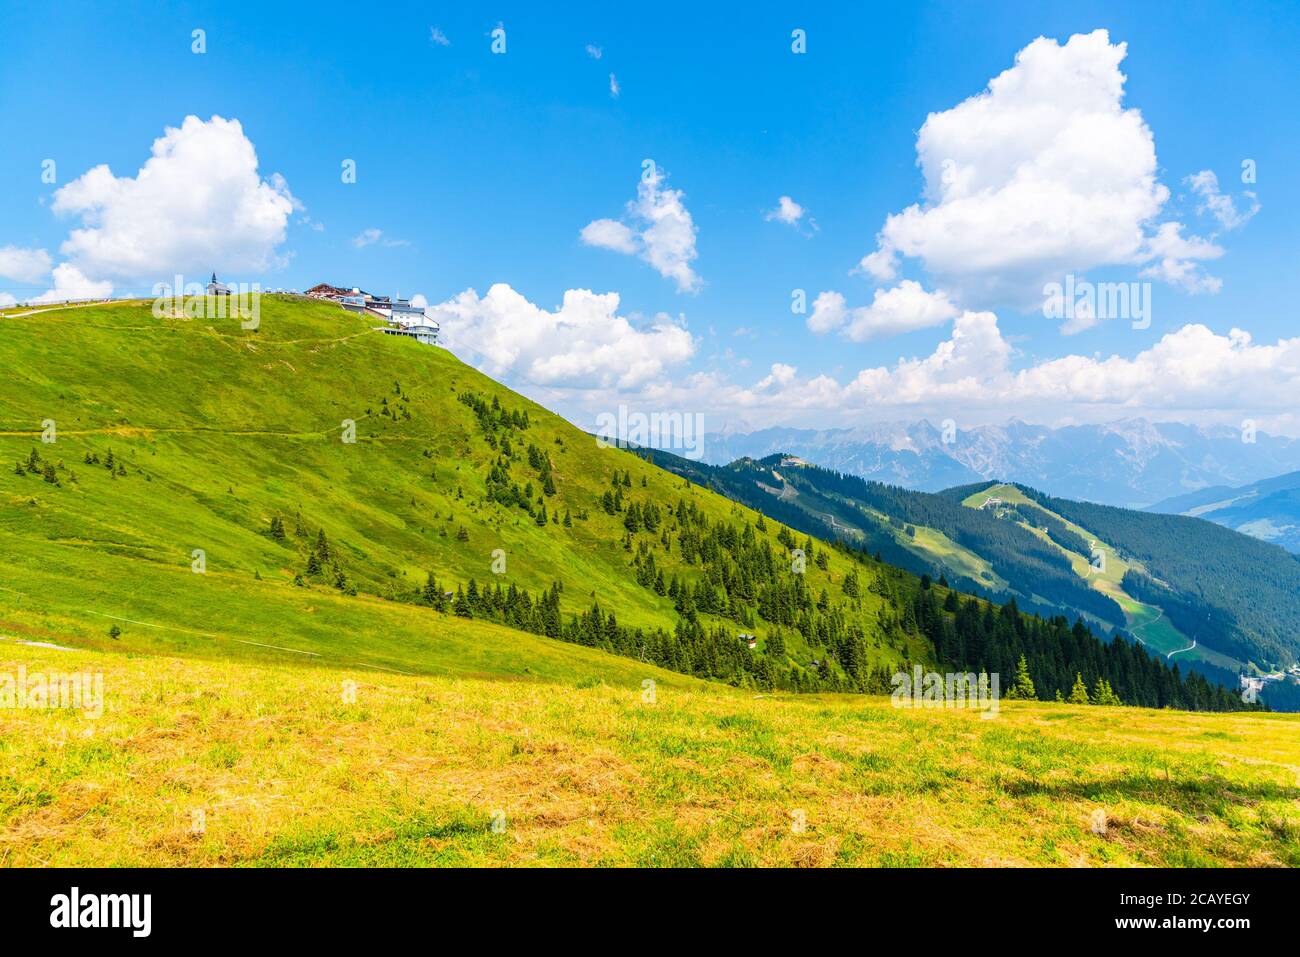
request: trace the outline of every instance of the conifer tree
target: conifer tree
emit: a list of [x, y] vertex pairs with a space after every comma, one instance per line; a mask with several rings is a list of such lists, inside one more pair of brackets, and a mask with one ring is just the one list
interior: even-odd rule
[[452, 608], [454, 614], [459, 617], [466, 618], [473, 618], [473, 614], [468, 600], [462, 588], [458, 585]]
[[1015, 699], [1032, 700], [1037, 699], [1037, 693], [1029, 671], [1025, 655], [1021, 653], [1017, 666], [1012, 688], [1006, 697]]
[[1112, 706], [1121, 704], [1120, 699], [1115, 694], [1109, 682], [1104, 678], [1099, 676], [1096, 681], [1092, 697], [1092, 703], [1097, 705], [1106, 706]]
[[1087, 690], [1080, 673], [1076, 673], [1076, 680], [1068, 699], [1069, 703], [1078, 704], [1089, 704], [1090, 701]]

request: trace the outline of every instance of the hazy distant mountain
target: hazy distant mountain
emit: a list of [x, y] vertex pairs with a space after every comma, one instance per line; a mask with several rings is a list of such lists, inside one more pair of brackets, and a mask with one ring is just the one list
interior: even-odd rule
[[1300, 553], [1300, 472], [1294, 472], [1241, 487], [1216, 486], [1162, 501], [1149, 507], [1149, 511], [1200, 517], [1281, 546], [1294, 553]]
[[772, 428], [744, 433], [732, 430], [708, 435], [704, 445], [706, 462], [723, 465], [741, 457], [759, 458], [778, 452], [799, 456], [822, 467], [927, 492], [988, 479], [1019, 481], [1054, 495], [1135, 508], [1214, 486], [1239, 486], [1300, 468], [1300, 441], [1259, 433], [1253, 443], [1243, 442], [1239, 431], [1227, 427], [1211, 428], [1128, 419], [1105, 424], [1051, 428], [1013, 420], [1002, 426], [984, 426], [958, 431], [955, 442], [944, 443], [942, 431], [926, 421], [823, 430]]

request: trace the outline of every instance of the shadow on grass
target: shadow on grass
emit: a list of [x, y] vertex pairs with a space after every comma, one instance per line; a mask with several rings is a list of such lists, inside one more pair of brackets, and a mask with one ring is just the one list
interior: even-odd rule
[[1231, 780], [1220, 775], [1202, 775], [1194, 777], [1178, 778], [1153, 775], [1128, 775], [1078, 781], [1045, 781], [1037, 778], [999, 782], [999, 790], [1006, 795], [1017, 798], [1041, 796], [1099, 801], [1120, 798], [1159, 804], [1180, 812], [1210, 812], [1227, 804], [1249, 806], [1270, 801], [1300, 801], [1300, 787], [1269, 782], [1244, 782]]

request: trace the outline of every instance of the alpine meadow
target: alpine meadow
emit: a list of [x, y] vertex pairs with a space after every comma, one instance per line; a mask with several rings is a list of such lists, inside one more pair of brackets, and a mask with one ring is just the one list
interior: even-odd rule
[[617, 940], [779, 947], [829, 914], [853, 914], [872, 937], [1092, 943], [1168, 929], [1208, 935], [1220, 949], [1290, 943], [1300, 861], [1300, 342], [1287, 308], [1296, 295], [1300, 7], [1284, 0], [1037, 0], [704, 4], [343, 3], [0, 3], [0, 111], [9, 132], [0, 159], [0, 922], [15, 950], [154, 939], [162, 946], [345, 948], [443, 930], [528, 949]]
[[[1295, 864], [1300, 752], [1288, 715], [1196, 716], [1189, 712], [1258, 709], [1120, 638], [1105, 641], [1061, 615], [1047, 620], [965, 595], [843, 544], [817, 540], [582, 432], [440, 351], [392, 335], [332, 304], [266, 296], [256, 331], [228, 319], [153, 314], [149, 302], [81, 306], [3, 317], [5, 366], [25, 371], [4, 394], [3, 556], [6, 657], [29, 673], [64, 668], [104, 673], [104, 716], [6, 711], [6, 861], [123, 864], [234, 863], [1047, 864], [1224, 862]], [[1059, 683], [1013, 697], [1068, 698], [1066, 705], [1002, 701], [997, 715], [891, 706], [892, 675], [923, 670], [1016, 674], [1019, 660]], [[873, 819], [937, 815], [937, 833], [896, 823], [880, 844]], [[515, 839], [493, 834], [493, 814], [518, 822]], [[495, 786], [470, 783], [481, 760]], [[1007, 815], [1027, 822], [1007, 844]], [[210, 298], [188, 312], [217, 312]]]

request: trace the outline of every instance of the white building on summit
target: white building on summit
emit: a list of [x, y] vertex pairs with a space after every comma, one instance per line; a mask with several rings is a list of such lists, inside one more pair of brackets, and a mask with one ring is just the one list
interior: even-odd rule
[[231, 294], [229, 287], [226, 284], [219, 282], [214, 271], [211, 280], [207, 286], [207, 294], [216, 296], [225, 295], [227, 296]]
[[335, 302], [353, 313], [375, 315], [387, 320], [387, 325], [378, 328], [386, 334], [411, 338], [426, 344], [436, 344], [440, 326], [436, 321], [428, 318], [423, 307], [412, 304], [409, 300], [372, 295], [361, 290], [357, 287], [347, 288], [321, 283], [305, 291], [307, 296]]

